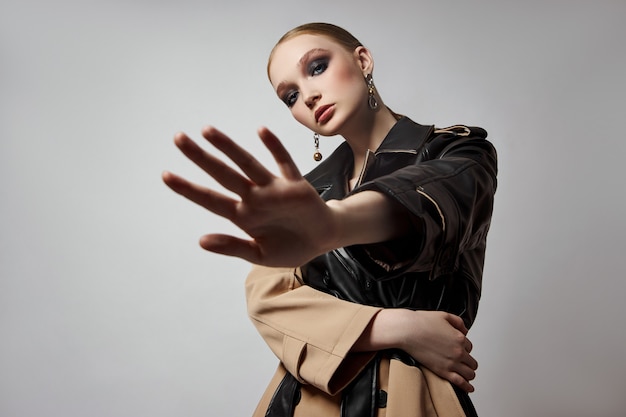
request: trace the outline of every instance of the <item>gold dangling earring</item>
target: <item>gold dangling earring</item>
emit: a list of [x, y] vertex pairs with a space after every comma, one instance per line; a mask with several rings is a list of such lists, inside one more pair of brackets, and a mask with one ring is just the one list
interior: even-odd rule
[[370, 109], [374, 111], [378, 109], [378, 102], [375, 95], [375, 88], [372, 76], [373, 75], [369, 74], [366, 77], [366, 81], [368, 88], [368, 105]]
[[322, 160], [322, 155], [319, 150], [319, 135], [318, 133], [314, 133], [314, 143], [315, 151], [313, 157], [314, 160], [318, 162]]

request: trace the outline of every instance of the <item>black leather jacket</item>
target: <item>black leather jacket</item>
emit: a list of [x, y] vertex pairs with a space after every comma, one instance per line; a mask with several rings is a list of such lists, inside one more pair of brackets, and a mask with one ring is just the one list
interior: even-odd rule
[[405, 207], [410, 216], [413, 228], [406, 236], [398, 240], [369, 245], [361, 245], [334, 250], [311, 261], [302, 267], [302, 278], [305, 284], [343, 299], [374, 306], [446, 311], [461, 316], [468, 327], [474, 322], [479, 302], [487, 234], [489, 229], [496, 186], [497, 160], [495, 149], [486, 139], [487, 133], [482, 128], [459, 126], [438, 130], [431, 126], [420, 125], [403, 116], [394, 126], [377, 150], [368, 154], [365, 167], [354, 190], [348, 194], [347, 180], [353, 169], [353, 156], [346, 142], [340, 145], [331, 156], [306, 175], [307, 180], [316, 188], [324, 200], [343, 199], [348, 195], [366, 190], [377, 190], [386, 194]]
[[[386, 194], [405, 207], [412, 221], [412, 229], [403, 238], [383, 243], [340, 248], [312, 260], [301, 268], [303, 282], [321, 291], [332, 294], [342, 299], [373, 306], [445, 311], [461, 316], [469, 329], [474, 320], [479, 302], [487, 233], [489, 229], [496, 186], [497, 160], [495, 149], [486, 139], [487, 133], [482, 128], [459, 126], [438, 130], [431, 126], [423, 126], [403, 117], [394, 126], [377, 150], [368, 154], [365, 167], [354, 190], [348, 194], [348, 179], [353, 170], [353, 155], [346, 142], [340, 145], [331, 156], [305, 176], [325, 200], [344, 198], [348, 195], [366, 190], [377, 190]], [[342, 393], [341, 415], [347, 417], [374, 416], [378, 407], [384, 407], [377, 395], [378, 358], [370, 363]], [[291, 417], [299, 396], [299, 382], [287, 373], [275, 393], [266, 414], [270, 417]], [[477, 416], [467, 394], [454, 388], [466, 416]], [[416, 367], [416, 361], [403, 352], [394, 350], [382, 353]]]

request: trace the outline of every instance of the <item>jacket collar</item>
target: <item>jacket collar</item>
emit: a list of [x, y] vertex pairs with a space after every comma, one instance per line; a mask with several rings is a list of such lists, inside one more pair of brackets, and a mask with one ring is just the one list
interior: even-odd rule
[[[421, 125], [404, 116], [395, 123], [375, 152], [369, 151], [364, 172], [360, 177], [364, 179], [366, 170], [368, 178], [379, 174], [385, 174], [380, 172], [376, 172], [375, 163], [379, 155], [404, 153], [412, 155], [416, 155], [422, 146], [431, 134], [434, 128], [432, 125]], [[314, 186], [325, 200], [343, 198], [347, 193], [347, 181], [353, 167], [353, 154], [348, 144], [344, 141], [331, 155], [304, 177]], [[386, 164], [390, 168], [396, 169], [400, 167], [390, 167]]]
[[387, 135], [379, 147], [374, 153], [377, 154], [383, 152], [410, 150], [414, 152], [420, 148], [425, 141], [430, 135], [434, 128], [432, 125], [421, 125], [413, 121], [406, 116], [402, 116], [392, 128]]

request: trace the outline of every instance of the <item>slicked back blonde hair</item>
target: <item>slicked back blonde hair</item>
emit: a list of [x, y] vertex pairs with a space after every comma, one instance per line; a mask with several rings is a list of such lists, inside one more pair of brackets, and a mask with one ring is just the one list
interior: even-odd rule
[[336, 42], [349, 52], [353, 52], [358, 46], [363, 46], [361, 42], [350, 33], [344, 29], [338, 26], [332, 24], [319, 22], [314, 22], [298, 26], [285, 33], [278, 41], [270, 53], [267, 65], [267, 73], [269, 79], [269, 70], [274, 52], [279, 45], [284, 42], [299, 35], [306, 34], [325, 36]]

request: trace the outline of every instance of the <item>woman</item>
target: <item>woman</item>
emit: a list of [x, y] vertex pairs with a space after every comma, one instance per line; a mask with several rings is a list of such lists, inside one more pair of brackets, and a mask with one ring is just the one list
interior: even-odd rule
[[370, 51], [346, 31], [334, 25], [316, 23], [299, 26], [283, 36], [271, 52], [267, 70], [270, 82], [295, 119], [314, 132], [317, 160], [320, 156], [317, 147], [318, 136], [341, 135], [346, 140], [334, 153], [303, 178], [276, 136], [263, 127], [258, 134], [274, 157], [283, 176], [276, 177], [224, 134], [208, 126], [202, 135], [238, 165], [244, 176], [204, 151], [182, 133], [174, 141], [187, 156], [228, 189], [240, 196], [240, 201], [201, 187], [167, 172], [162, 178], [173, 190], [239, 226], [251, 240], [213, 234], [204, 236], [199, 244], [207, 250], [246, 259], [255, 265], [246, 282], [248, 308], [254, 324], [281, 362], [254, 416], [319, 416], [476, 415], [468, 396], [477, 366], [466, 334], [475, 317], [480, 293], [486, 239], [496, 185], [496, 155], [483, 129], [463, 126], [441, 129], [420, 125], [387, 109], [376, 89], [372, 78], [373, 60]]

